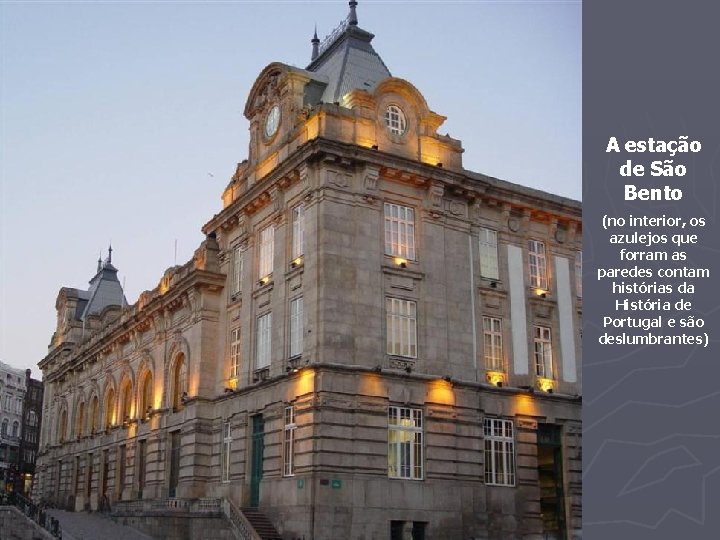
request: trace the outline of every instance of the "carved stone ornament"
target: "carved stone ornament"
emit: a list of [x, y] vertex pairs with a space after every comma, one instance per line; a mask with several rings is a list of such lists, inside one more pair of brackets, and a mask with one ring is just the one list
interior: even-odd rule
[[514, 216], [512, 216], [508, 218], [508, 228], [513, 232], [518, 232], [520, 229], [521, 223], [519, 218]]
[[326, 170], [326, 182], [331, 185], [344, 188], [348, 187], [350, 182], [350, 176], [349, 174], [336, 171], [332, 170]]
[[449, 209], [450, 213], [456, 216], [466, 216], [466, 206], [464, 202], [458, 201], [451, 201], [449, 205]]
[[441, 184], [434, 184], [429, 187], [428, 193], [430, 205], [434, 208], [440, 209], [442, 208], [444, 191], [444, 186]]
[[380, 171], [378, 167], [372, 166], [368, 166], [365, 171], [364, 184], [366, 190], [371, 191], [376, 191], [377, 187], [379, 176]]

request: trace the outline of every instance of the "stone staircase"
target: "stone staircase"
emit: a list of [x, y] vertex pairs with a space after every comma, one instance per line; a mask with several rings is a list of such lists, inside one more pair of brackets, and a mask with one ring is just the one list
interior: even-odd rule
[[282, 538], [270, 521], [262, 512], [255, 508], [242, 508], [242, 512], [245, 517], [250, 523], [255, 531], [260, 537], [263, 540], [282, 540]]

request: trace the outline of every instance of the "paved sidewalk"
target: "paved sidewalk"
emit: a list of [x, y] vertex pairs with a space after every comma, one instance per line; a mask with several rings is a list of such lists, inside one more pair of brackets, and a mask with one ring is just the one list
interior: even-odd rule
[[54, 509], [48, 509], [47, 513], [59, 520], [62, 533], [63, 540], [153, 540], [152, 538], [131, 527], [118, 524], [114, 522], [108, 517], [96, 513], [78, 512], [70, 512]]

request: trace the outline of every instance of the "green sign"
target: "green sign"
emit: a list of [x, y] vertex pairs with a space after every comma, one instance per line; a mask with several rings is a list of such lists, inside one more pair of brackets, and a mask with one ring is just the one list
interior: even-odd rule
[[298, 479], [297, 482], [297, 488], [299, 489], [303, 489], [304, 487], [305, 482], [304, 479]]
[[341, 489], [342, 485], [342, 481], [338, 479], [334, 479], [331, 481], [331, 485], [332, 489]]

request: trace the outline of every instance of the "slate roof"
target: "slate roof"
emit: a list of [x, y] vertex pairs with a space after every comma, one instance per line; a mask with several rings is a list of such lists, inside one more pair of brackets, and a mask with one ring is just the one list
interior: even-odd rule
[[108, 306], [122, 306], [127, 304], [122, 288], [117, 276], [118, 271], [112, 264], [109, 257], [99, 268], [96, 274], [90, 281], [90, 287], [88, 291], [80, 291], [80, 298], [86, 302], [78, 301], [78, 309], [81, 302], [85, 304], [80, 320], [85, 320], [89, 315], [99, 313]]
[[326, 103], [332, 103], [340, 101], [343, 96], [353, 89], [360, 89], [372, 92], [379, 82], [391, 76], [390, 71], [371, 44], [374, 35], [346, 21], [320, 45], [321, 53], [307, 66], [306, 70], [327, 77], [329, 82], [322, 95], [321, 100]]

